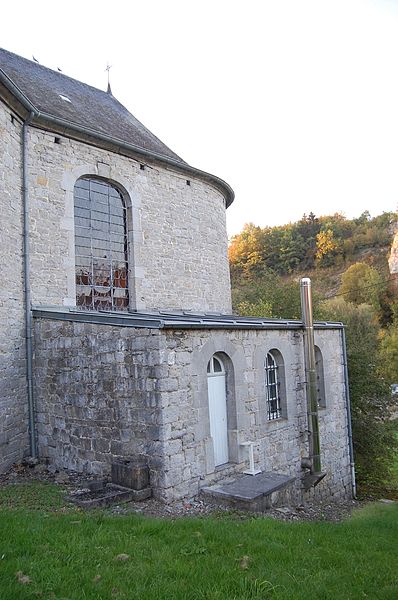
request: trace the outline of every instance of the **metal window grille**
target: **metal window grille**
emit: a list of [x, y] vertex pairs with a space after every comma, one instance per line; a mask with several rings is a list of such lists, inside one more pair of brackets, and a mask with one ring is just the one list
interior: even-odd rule
[[126, 208], [121, 194], [116, 188], [105, 182], [93, 179], [81, 179], [76, 183], [74, 195], [75, 233], [76, 295], [76, 302], [78, 307], [87, 310], [107, 310], [124, 311], [128, 309], [128, 276]]
[[267, 414], [268, 420], [274, 420], [282, 417], [281, 403], [279, 391], [280, 385], [278, 378], [278, 367], [274, 357], [271, 353], [267, 353], [265, 364], [266, 385], [267, 401]]

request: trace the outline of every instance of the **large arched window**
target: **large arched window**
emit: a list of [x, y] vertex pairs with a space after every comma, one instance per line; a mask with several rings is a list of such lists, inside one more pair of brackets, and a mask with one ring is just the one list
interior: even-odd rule
[[267, 420], [274, 420], [286, 417], [286, 401], [285, 392], [284, 369], [284, 365], [282, 356], [278, 350], [274, 349], [267, 353], [265, 361], [265, 383], [266, 391], [267, 413]]
[[126, 208], [122, 195], [115, 187], [104, 181], [92, 178], [83, 178], [77, 181], [74, 191], [75, 239], [76, 289], [76, 305], [89, 310], [127, 310], [129, 302], [128, 295], [128, 273]]

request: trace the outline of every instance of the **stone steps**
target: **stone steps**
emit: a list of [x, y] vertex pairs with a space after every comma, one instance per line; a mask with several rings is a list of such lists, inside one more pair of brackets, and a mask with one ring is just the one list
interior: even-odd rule
[[208, 501], [237, 510], [244, 510], [252, 512], [263, 512], [275, 505], [275, 500], [276, 493], [287, 488], [297, 479], [293, 476], [271, 472], [265, 472], [253, 476], [249, 475], [243, 476], [235, 480], [201, 488], [200, 494]]

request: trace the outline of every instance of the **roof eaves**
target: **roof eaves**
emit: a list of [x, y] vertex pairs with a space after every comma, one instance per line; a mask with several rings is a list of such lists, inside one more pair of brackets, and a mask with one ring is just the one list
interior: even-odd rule
[[[172, 315], [168, 316], [160, 313], [110, 312], [106, 311], [83, 311], [73, 307], [33, 306], [33, 314], [34, 318], [80, 322], [126, 327], [173, 330], [210, 330], [267, 330], [271, 331], [284, 330], [292, 331], [303, 330], [304, 326], [301, 321], [288, 320], [235, 317], [224, 315], [220, 315], [218, 319], [194, 316], [190, 320], [187, 315]], [[318, 330], [343, 329], [343, 324], [339, 322], [324, 322], [314, 322], [314, 329]]]
[[168, 166], [188, 174], [196, 176], [215, 186], [224, 193], [226, 200], [226, 207], [230, 206], [234, 199], [234, 193], [231, 187], [223, 180], [214, 175], [208, 173], [191, 166], [186, 163], [175, 160], [162, 154], [147, 150], [135, 145], [84, 126], [79, 125], [68, 120], [64, 119], [45, 113], [38, 112], [35, 116], [35, 121], [45, 121], [92, 137], [115, 146], [118, 151], [126, 150], [147, 158], [156, 160], [164, 165]]
[[132, 317], [126, 313], [117, 313], [97, 311], [84, 311], [72, 310], [65, 308], [56, 309], [53, 307], [32, 307], [32, 313], [34, 318], [40, 318], [48, 320], [56, 320], [83, 323], [89, 323], [99, 325], [109, 325], [119, 327], [146, 328], [147, 329], [162, 329], [163, 323], [161, 319], [154, 319], [147, 318], [143, 315], [137, 315]]
[[188, 174], [196, 176], [213, 185], [225, 195], [227, 208], [231, 205], [234, 199], [234, 193], [231, 187], [223, 180], [214, 175], [198, 169], [189, 165], [156, 152], [147, 150], [95, 130], [56, 116], [41, 112], [37, 108], [4, 71], [0, 67], [0, 80], [3, 84], [32, 115], [36, 124], [45, 123], [51, 123], [72, 131], [87, 135], [93, 138], [114, 145], [118, 151], [127, 150], [137, 154], [157, 161], [163, 164]]
[[0, 82], [4, 84], [6, 87], [27, 110], [31, 113], [33, 112], [35, 115], [39, 115], [40, 113], [36, 106], [34, 106], [27, 96], [20, 89], [8, 76], [0, 67]]

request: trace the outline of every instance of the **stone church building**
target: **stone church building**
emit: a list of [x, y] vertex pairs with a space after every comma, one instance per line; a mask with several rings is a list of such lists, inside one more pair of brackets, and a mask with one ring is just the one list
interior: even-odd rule
[[353, 490], [353, 464], [343, 327], [337, 323], [318, 323], [314, 325], [320, 453], [322, 477], [316, 487], [303, 484], [310, 452], [303, 322], [243, 317], [232, 315], [225, 214], [234, 197], [230, 186], [219, 178], [188, 165], [139, 122], [108, 92], [99, 90], [9, 52], [0, 49], [0, 260], [2, 284], [0, 291], [0, 472], [31, 455], [58, 468], [108, 476], [113, 461], [138, 458], [148, 464], [153, 495], [166, 502], [197, 494], [201, 488], [247, 472], [252, 449], [255, 470], [288, 476], [294, 499], [351, 497]]

